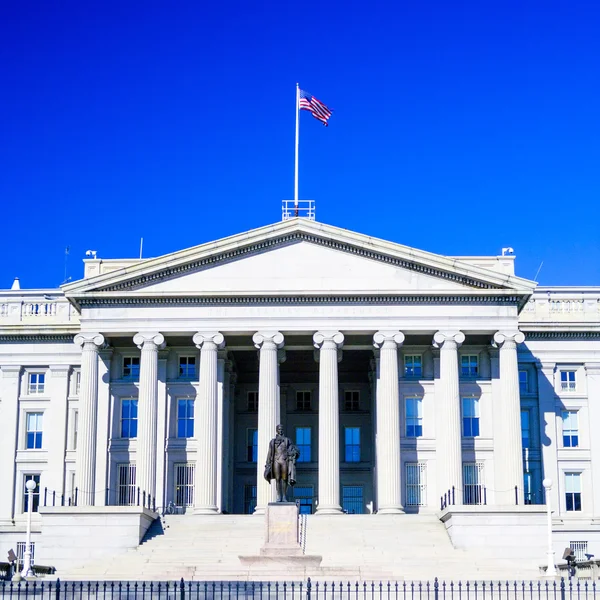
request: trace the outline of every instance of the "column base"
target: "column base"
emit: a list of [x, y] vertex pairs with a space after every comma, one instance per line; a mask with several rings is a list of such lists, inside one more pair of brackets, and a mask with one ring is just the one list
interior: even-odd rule
[[198, 515], [213, 515], [220, 514], [220, 512], [217, 506], [205, 506], [201, 507], [197, 507], [193, 509], [193, 514]]
[[324, 515], [343, 514], [342, 507], [333, 505], [334, 506], [318, 506], [317, 510], [315, 514], [318, 515]]
[[253, 514], [253, 515], [262, 516], [265, 514], [266, 510], [264, 506], [257, 506], [254, 511]]
[[393, 514], [405, 514], [405, 510], [404, 512], [402, 505], [397, 505], [395, 506], [391, 506], [379, 508], [376, 514], [380, 515]]

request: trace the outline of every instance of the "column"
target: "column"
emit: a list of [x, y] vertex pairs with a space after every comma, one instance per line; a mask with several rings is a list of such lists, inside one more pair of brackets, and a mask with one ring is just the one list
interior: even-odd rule
[[[494, 439], [495, 491], [496, 504], [507, 506], [524, 503], [523, 486], [523, 462], [521, 432], [520, 399], [518, 372], [517, 344], [524, 342], [524, 334], [519, 331], [498, 331], [493, 338], [493, 345], [499, 349], [500, 406], [493, 412], [496, 430], [500, 435]], [[515, 485], [518, 489], [515, 496]]]
[[166, 446], [167, 432], [167, 371], [169, 355], [169, 350], [167, 349], [158, 352], [157, 385], [157, 405], [156, 454], [157, 463], [156, 468], [156, 487], [155, 492], [157, 505], [166, 506], [167, 504], [166, 484], [167, 476]]
[[17, 490], [15, 490], [15, 462], [18, 439], [19, 385], [21, 378], [21, 367], [17, 365], [3, 365], [0, 369], [1, 376], [0, 383], [0, 423], [2, 423], [2, 435], [0, 435], [0, 457], [0, 480], [2, 484], [2, 492], [0, 492], [0, 525], [13, 526], [14, 504], [16, 494], [22, 494], [23, 482], [16, 482]]
[[216, 505], [219, 513], [223, 512], [224, 508], [223, 495], [224, 459], [225, 421], [224, 417], [225, 395], [225, 368], [227, 357], [227, 350], [218, 351], [217, 370], [217, 464], [216, 468], [217, 480], [217, 494]]
[[[48, 459], [47, 470], [44, 474], [43, 487], [56, 491], [57, 495], [65, 493], [65, 456], [67, 439], [68, 393], [69, 378], [71, 367], [67, 364], [49, 364], [49, 379], [48, 384], [51, 401], [47, 410], [44, 411], [43, 422], [44, 435], [46, 442], [43, 446], [47, 449]], [[102, 495], [99, 491], [103, 488], [96, 488], [95, 505]]]
[[[585, 362], [585, 366], [587, 387], [587, 394], [588, 420], [590, 427], [588, 431], [580, 433], [580, 439], [584, 436], [589, 436], [590, 444], [590, 455], [591, 481], [594, 482], [600, 481], [600, 439], [595, 436], [595, 425], [600, 423], [600, 406], [598, 400], [600, 397], [600, 363]], [[600, 494], [594, 488], [592, 511], [590, 511], [596, 518], [600, 513]], [[580, 420], [580, 428], [583, 424]]]
[[437, 441], [436, 454], [439, 494], [442, 495], [455, 487], [455, 504], [462, 504], [462, 490], [463, 486], [462, 467], [462, 438], [461, 413], [459, 387], [458, 348], [465, 340], [465, 335], [459, 331], [438, 331], [434, 336], [434, 346], [440, 350], [440, 368], [439, 379], [435, 385], [436, 403], [436, 437]]
[[[105, 506], [106, 502], [111, 500], [107, 491], [110, 486], [109, 481], [109, 459], [108, 446], [111, 435], [111, 409], [110, 374], [113, 349], [105, 345], [99, 351], [98, 374], [98, 397], [96, 448], [96, 456], [95, 479], [96, 483], [95, 506]], [[112, 493], [112, 502], [116, 500], [116, 492]]]
[[141, 350], [138, 407], [138, 428], [136, 462], [136, 484], [140, 489], [140, 493], [155, 499], [156, 495], [157, 440], [158, 396], [158, 352], [164, 345], [164, 336], [156, 331], [148, 333], [139, 333], [134, 336], [133, 341]]
[[79, 400], [78, 425], [78, 435], [76, 457], [75, 485], [78, 491], [77, 501], [79, 506], [93, 506], [95, 502], [95, 475], [96, 453], [97, 414], [98, 406], [98, 367], [99, 349], [104, 343], [104, 337], [98, 333], [80, 333], [75, 336], [74, 342], [82, 347], [81, 366], [81, 376]]
[[199, 389], [196, 403], [195, 418], [197, 423], [196, 434], [198, 441], [198, 456], [196, 468], [195, 495], [195, 514], [214, 514], [218, 513], [217, 500], [218, 418], [218, 385], [217, 368], [218, 350], [224, 347], [224, 336], [217, 332], [197, 332], [193, 338], [194, 344], [200, 349], [199, 382]]
[[319, 461], [318, 488], [318, 503], [317, 514], [341, 514], [340, 496], [339, 439], [339, 405], [338, 362], [341, 358], [341, 349], [344, 339], [343, 333], [336, 331], [319, 331], [313, 335], [314, 346], [319, 350], [319, 441], [318, 457]]
[[264, 479], [264, 468], [268, 451], [269, 442], [276, 434], [276, 427], [280, 419], [279, 356], [279, 349], [283, 347], [285, 337], [279, 332], [256, 332], [253, 337], [254, 346], [259, 349], [259, 379], [257, 473], [257, 503], [255, 514], [264, 514], [267, 504], [276, 500], [276, 492], [274, 479], [270, 484]]
[[376, 417], [377, 430], [376, 437], [376, 447], [378, 471], [377, 488], [377, 498], [378, 514], [390, 514], [403, 512], [401, 497], [400, 416], [399, 380], [398, 365], [398, 348], [404, 341], [405, 335], [398, 331], [379, 331], [374, 336], [374, 345], [379, 351], [379, 356], [376, 389], [376, 400], [377, 404]]

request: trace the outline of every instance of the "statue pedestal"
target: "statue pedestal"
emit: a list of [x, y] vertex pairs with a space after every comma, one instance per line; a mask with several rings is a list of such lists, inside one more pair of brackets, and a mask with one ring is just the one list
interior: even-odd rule
[[299, 529], [299, 508], [294, 502], [280, 503], [269, 503], [266, 509], [264, 518], [265, 522], [265, 541], [258, 556], [239, 556], [242, 565], [255, 569], [269, 569], [278, 568], [295, 571], [319, 567], [322, 560], [321, 556], [310, 556], [304, 554], [300, 544]]

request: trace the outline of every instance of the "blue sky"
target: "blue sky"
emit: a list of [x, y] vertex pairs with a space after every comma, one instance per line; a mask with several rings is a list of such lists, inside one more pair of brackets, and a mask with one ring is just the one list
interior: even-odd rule
[[70, 247], [68, 275], [80, 279], [85, 249], [94, 249], [103, 258], [136, 257], [144, 236], [144, 257], [156, 256], [280, 220], [281, 199], [293, 196], [294, 100], [296, 82], [335, 110], [327, 129], [305, 112], [301, 116], [300, 197], [317, 201], [317, 220], [445, 255], [490, 255], [509, 245], [517, 252], [517, 274], [532, 279], [542, 261], [541, 285], [600, 285], [600, 101], [600, 4], [596, 2], [514, 1], [330, 2], [319, 5], [285, 2], [131, 2], [3, 2], [0, 7], [0, 195], [1, 201], [0, 288], [7, 288], [18, 275], [23, 287], [54, 287], [64, 280], [64, 249]]

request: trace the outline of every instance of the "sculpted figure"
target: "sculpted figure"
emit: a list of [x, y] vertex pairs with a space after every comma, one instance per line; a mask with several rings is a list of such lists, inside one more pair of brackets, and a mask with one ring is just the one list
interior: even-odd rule
[[300, 454], [298, 448], [292, 443], [290, 439], [284, 436], [282, 425], [277, 425], [276, 432], [276, 437], [270, 441], [266, 462], [264, 474], [264, 478], [270, 483], [275, 478], [277, 490], [277, 502], [287, 502], [287, 493], [288, 485], [293, 486], [296, 482], [296, 461]]

